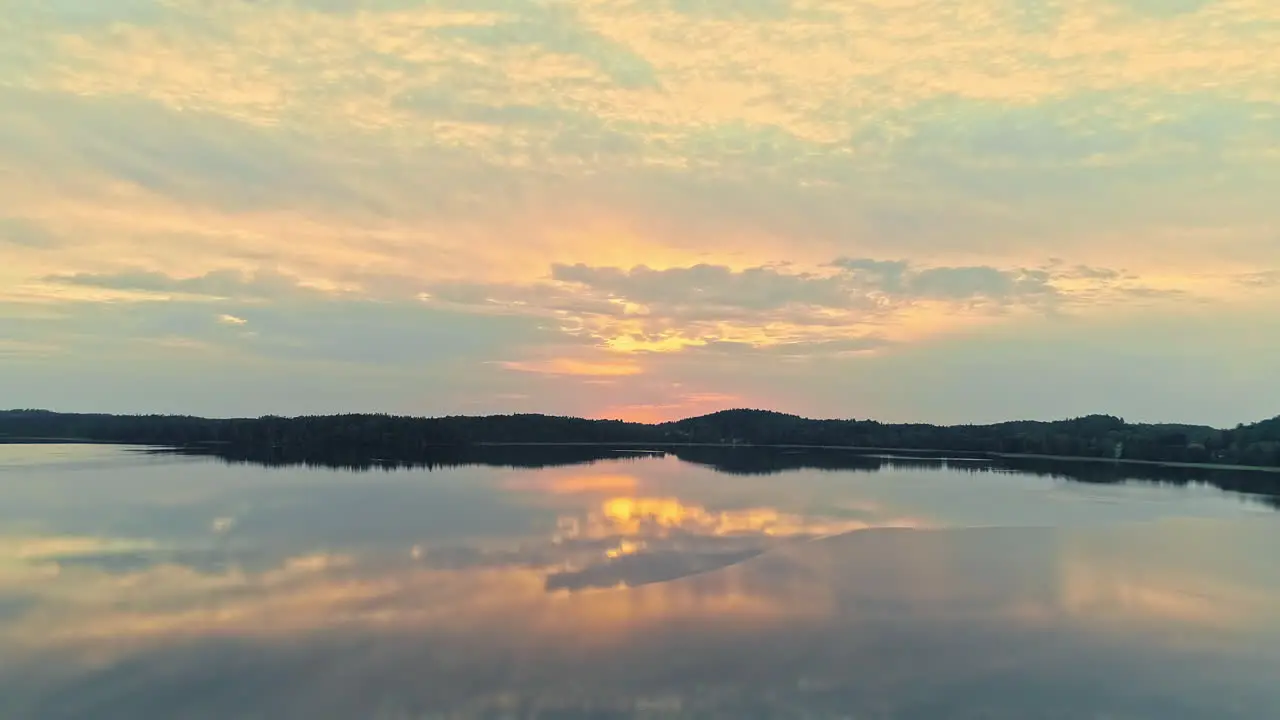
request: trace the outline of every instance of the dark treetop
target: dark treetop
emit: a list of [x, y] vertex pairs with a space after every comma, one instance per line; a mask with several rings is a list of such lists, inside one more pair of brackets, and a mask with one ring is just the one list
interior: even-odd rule
[[72, 414], [35, 410], [0, 411], [0, 440], [71, 440], [185, 447], [216, 447], [225, 458], [275, 456], [284, 461], [420, 461], [481, 444], [522, 443], [627, 445], [631, 444], [675, 445], [682, 444], [788, 445], [925, 450], [982, 454], [1040, 455], [1182, 463], [1280, 467], [1280, 417], [1227, 430], [1203, 426], [1128, 423], [1117, 417], [1100, 415], [1050, 422], [1019, 421], [987, 425], [938, 426], [925, 424], [886, 424], [868, 420], [813, 420], [770, 411], [732, 410], [662, 424], [647, 424], [536, 415], [425, 418], [382, 415], [313, 416], [289, 418], [270, 416], [254, 419], [210, 419], [187, 416]]

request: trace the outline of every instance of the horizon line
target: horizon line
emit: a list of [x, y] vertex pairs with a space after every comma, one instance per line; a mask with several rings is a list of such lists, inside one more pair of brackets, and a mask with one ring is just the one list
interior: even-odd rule
[[255, 416], [213, 416], [151, 412], [86, 412], [51, 410], [44, 408], [13, 408], [0, 410], [0, 414], [41, 413], [56, 415], [149, 418], [180, 418], [215, 421], [254, 421], [272, 418], [287, 420], [346, 417], [383, 417], [403, 419], [427, 420], [474, 419], [529, 417], [603, 423], [618, 423], [635, 426], [658, 427], [730, 413], [739, 412], [780, 415], [810, 422], [868, 422], [886, 426], [926, 426], [939, 428], [988, 427], [1021, 423], [1053, 424], [1092, 418], [1115, 418], [1125, 425], [1138, 426], [1173, 426], [1207, 428], [1224, 431], [1280, 419], [1280, 415], [1249, 422], [1241, 422], [1232, 427], [1220, 427], [1211, 424], [1180, 422], [1130, 422], [1122, 416], [1108, 413], [1093, 413], [1047, 420], [1023, 418], [988, 422], [936, 423], [918, 421], [900, 422], [888, 422], [870, 418], [838, 417], [814, 418], [782, 411], [758, 408], [738, 407], [658, 422], [631, 421], [614, 418], [599, 418], [531, 412], [510, 413], [430, 415], [399, 414], [386, 412], [342, 412], [288, 415], [266, 414]]

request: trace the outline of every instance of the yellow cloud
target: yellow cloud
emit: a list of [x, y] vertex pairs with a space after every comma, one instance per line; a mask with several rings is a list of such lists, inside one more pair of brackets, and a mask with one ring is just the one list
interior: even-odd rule
[[153, 541], [138, 539], [116, 539], [82, 536], [43, 536], [39, 537], [21, 537], [0, 539], [0, 553], [9, 558], [30, 562], [56, 561], [58, 558], [67, 556], [124, 553], [156, 549], [157, 545]]
[[[786, 259], [813, 266], [835, 254], [828, 240], [741, 228], [726, 242], [627, 208], [626, 186], [612, 208], [590, 199], [563, 208], [566, 197], [540, 197], [518, 212], [477, 218], [423, 216], [407, 177], [380, 176], [376, 161], [351, 161], [371, 148], [391, 166], [399, 148], [432, 143], [466, 151], [465, 162], [512, 170], [560, 168], [561, 176], [586, 179], [627, 166], [651, 165], [687, 174], [743, 168], [795, 188], [827, 179], [776, 170], [776, 158], [754, 157], [764, 129], [794, 137], [800, 154], [828, 160], [864, 150], [845, 146], [857, 127], [890, 128], [883, 111], [956, 96], [1023, 105], [1069, 94], [1130, 88], [1142, 94], [1175, 93], [1211, 86], [1228, 97], [1253, 97], [1280, 82], [1265, 23], [1277, 16], [1269, 3], [1237, 0], [1171, 19], [1142, 18], [1103, 1], [1070, 4], [1047, 34], [1024, 32], [1005, 1], [984, 0], [949, 10], [927, 2], [846, 3], [814, 0], [784, 18], [698, 17], [609, 0], [575, 3], [577, 30], [609, 40], [653, 65], [658, 87], [613, 86], [596, 61], [555, 45], [555, 33], [521, 44], [492, 43], [440, 30], [483, 30], [517, 18], [512, 13], [459, 11], [427, 7], [390, 12], [327, 13], [274, 4], [172, 3], [182, 23], [137, 26], [124, 23], [70, 34], [48, 25], [28, 28], [58, 40], [46, 61], [22, 85], [102, 98], [147, 99], [184, 113], [208, 111], [291, 137], [313, 139], [343, 176], [348, 192], [389, 210], [357, 216], [328, 209], [320, 198], [302, 208], [226, 213], [171, 200], [115, 177], [94, 177], [95, 197], [87, 198], [17, 176], [2, 189], [16, 204], [76, 240], [75, 248], [51, 254], [23, 251], [14, 280], [125, 258], [142, 258], [148, 269], [180, 275], [201, 273], [229, 259], [268, 255], [282, 270], [319, 281], [340, 282], [343, 271], [399, 273], [409, 266], [427, 278], [472, 277], [478, 269], [496, 281], [532, 280], [546, 268], [529, 257], [623, 267], [642, 262], [661, 269], [713, 259], [735, 268]], [[506, 121], [427, 114], [401, 105], [423, 87], [443, 94], [444, 107], [529, 108], [533, 116]], [[629, 140], [627, 151], [590, 157], [562, 147], [565, 122]], [[1170, 246], [1163, 259], [1141, 252], [1136, 259], [1149, 264], [1195, 252], [1196, 243], [1151, 238]], [[664, 349], [620, 338], [612, 343], [628, 349]], [[1132, 241], [1109, 248], [1119, 254], [1146, 243]], [[522, 240], [517, 251], [501, 239], [517, 232]], [[64, 147], [60, 163], [84, 162]]]
[[189, 3], [185, 28], [120, 26], [99, 34], [63, 35], [49, 71], [29, 82], [74, 93], [148, 97], [182, 109], [206, 109], [265, 126], [303, 122], [314, 131], [386, 132], [395, 143], [431, 141], [477, 149], [489, 160], [521, 164], [557, 161], [545, 152], [554, 130], [515, 123], [499, 129], [482, 120], [447, 121], [418, 115], [397, 102], [421, 88], [441, 88], [454, 98], [491, 105], [563, 109], [608, 125], [638, 125], [648, 139], [630, 161], [670, 168], [691, 161], [677, 145], [711, 127], [739, 124], [783, 129], [797, 138], [821, 144], [838, 142], [876, 112], [948, 96], [1021, 105], [1071, 93], [1139, 88], [1146, 92], [1186, 93], [1209, 86], [1250, 97], [1280, 97], [1279, 64], [1265, 29], [1277, 11], [1263, 0], [1234, 0], [1175, 18], [1139, 18], [1103, 0], [1069, 4], [1048, 34], [1024, 32], [1004, 0], [978, 0], [950, 10], [931, 2], [882, 1], [856, 4], [827, 0], [800, 3], [791, 18], [760, 20], [691, 17], [653, 6], [603, 0], [577, 3], [574, 32], [595, 35], [618, 49], [598, 52], [632, 53], [654, 68], [657, 87], [617, 86], [597, 62], [569, 48], [557, 48], [554, 32], [517, 44], [486, 42], [455, 31], [492, 29], [513, 16], [429, 8], [344, 15], [257, 4], [213, 11]]

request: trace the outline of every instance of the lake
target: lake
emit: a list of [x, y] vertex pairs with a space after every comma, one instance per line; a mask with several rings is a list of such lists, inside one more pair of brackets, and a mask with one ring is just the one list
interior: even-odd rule
[[7, 719], [356, 718], [1272, 718], [1280, 715], [1280, 475], [1090, 463], [857, 455], [843, 451], [688, 448], [646, 453], [602, 448], [471, 448], [414, 468], [373, 460], [296, 465], [150, 452], [124, 446], [0, 444], [0, 716]]

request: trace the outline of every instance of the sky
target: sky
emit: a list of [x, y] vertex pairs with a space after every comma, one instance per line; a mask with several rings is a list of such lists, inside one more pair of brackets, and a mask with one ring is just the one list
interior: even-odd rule
[[0, 407], [235, 416], [356, 412], [436, 415], [535, 412], [654, 421], [747, 406], [812, 416], [952, 423], [1113, 413], [1134, 421], [1184, 421], [1230, 426], [1280, 414], [1280, 52], [1280, 3], [1261, 0], [0, 0]]

